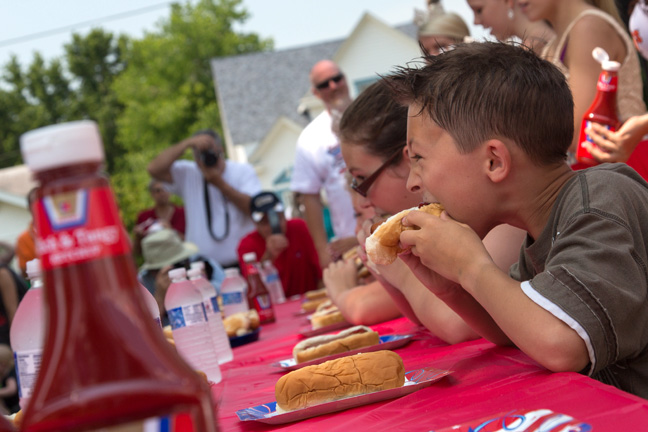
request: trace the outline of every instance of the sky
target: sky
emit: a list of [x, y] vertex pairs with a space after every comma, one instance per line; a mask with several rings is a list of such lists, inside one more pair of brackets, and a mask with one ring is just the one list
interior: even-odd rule
[[[47, 61], [64, 53], [64, 44], [70, 42], [73, 31], [84, 35], [94, 27], [101, 27], [116, 34], [124, 33], [137, 38], [157, 30], [159, 21], [169, 15], [171, 1], [151, 0], [0, 0], [0, 67], [9, 61], [11, 54], [15, 54], [23, 66], [31, 63], [34, 52], [39, 51]], [[349, 34], [365, 12], [369, 12], [373, 15], [391, 25], [403, 24], [412, 20], [414, 8], [424, 9], [426, 0], [243, 0], [242, 4], [252, 16], [239, 30], [256, 33], [265, 38], [273, 37], [276, 50], [345, 37]], [[472, 24], [473, 16], [465, 0], [441, 0], [446, 10], [456, 12], [464, 18], [476, 39], [487, 36], [488, 32]], [[198, 0], [179, 0], [194, 4]]]

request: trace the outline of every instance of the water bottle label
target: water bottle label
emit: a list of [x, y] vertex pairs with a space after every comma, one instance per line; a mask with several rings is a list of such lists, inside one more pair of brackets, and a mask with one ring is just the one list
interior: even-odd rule
[[18, 384], [19, 396], [21, 398], [30, 398], [40, 369], [42, 357], [42, 350], [32, 350], [28, 351], [14, 352], [15, 367]]
[[33, 208], [37, 228], [36, 248], [41, 260], [41, 267], [46, 270], [66, 265], [76, 264], [110, 256], [122, 255], [130, 252], [130, 242], [120, 220], [113, 194], [108, 186], [89, 189], [83, 189], [46, 196], [34, 203]]
[[222, 297], [223, 305], [226, 306], [226, 305], [239, 304], [243, 302], [243, 293], [240, 291], [236, 292], [234, 292], [222, 293]]
[[217, 296], [214, 296], [210, 299], [212, 311], [215, 313], [219, 313], [220, 311], [218, 300]]
[[279, 274], [277, 273], [269, 273], [268, 275], [267, 273], [266, 279], [268, 283], [273, 283], [279, 280]]
[[207, 318], [205, 309], [203, 303], [200, 303], [171, 309], [167, 311], [169, 320], [173, 330], [207, 322]]
[[131, 422], [115, 426], [98, 429], [94, 429], [95, 432], [172, 432], [194, 432], [195, 430], [192, 418], [189, 414], [182, 413], [168, 416], [150, 418], [139, 421]]

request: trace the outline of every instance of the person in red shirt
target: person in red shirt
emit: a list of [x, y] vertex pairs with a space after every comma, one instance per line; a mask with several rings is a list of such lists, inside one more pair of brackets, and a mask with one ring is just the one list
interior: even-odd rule
[[304, 220], [298, 219], [286, 220], [283, 205], [277, 196], [272, 192], [265, 191], [255, 195], [251, 201], [251, 213], [257, 229], [245, 236], [239, 244], [237, 252], [243, 276], [246, 277], [243, 255], [249, 252], [255, 252], [260, 262], [271, 260], [279, 272], [286, 298], [316, 289], [321, 287], [322, 273], [314, 243]]

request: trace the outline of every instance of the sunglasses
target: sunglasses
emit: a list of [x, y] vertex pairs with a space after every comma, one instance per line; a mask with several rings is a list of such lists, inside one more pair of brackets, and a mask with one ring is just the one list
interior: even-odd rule
[[373, 183], [377, 180], [380, 175], [387, 167], [393, 163], [402, 151], [402, 148], [400, 148], [391, 156], [375, 171], [360, 184], [358, 184], [357, 179], [353, 178], [350, 185], [351, 189], [359, 194], [364, 197], [366, 197], [369, 190]]
[[328, 88], [332, 80], [335, 83], [339, 83], [344, 77], [343, 73], [339, 73], [339, 74], [332, 77], [315, 85], [315, 88], [319, 90], [323, 90]]

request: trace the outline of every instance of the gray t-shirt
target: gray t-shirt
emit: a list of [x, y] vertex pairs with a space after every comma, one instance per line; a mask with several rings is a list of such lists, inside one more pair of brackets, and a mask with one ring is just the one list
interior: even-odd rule
[[511, 277], [522, 282], [522, 289], [534, 301], [578, 332], [587, 345], [591, 364], [585, 372], [596, 379], [648, 399], [648, 184], [633, 170], [624, 164], [604, 164], [599, 166], [578, 172], [564, 186], [555, 203], [547, 224], [538, 239], [534, 240], [528, 236], [521, 250], [520, 261], [511, 268]]

